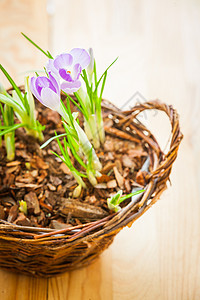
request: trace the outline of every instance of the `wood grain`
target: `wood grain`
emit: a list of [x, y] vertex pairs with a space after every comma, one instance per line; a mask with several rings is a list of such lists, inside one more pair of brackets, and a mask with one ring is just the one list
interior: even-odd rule
[[[26, 34], [43, 48], [47, 50], [48, 38], [48, 17], [46, 13], [46, 1], [34, 0], [35, 1], [23, 0], [0, 0], [0, 45], [1, 43], [0, 52], [0, 57], [1, 63], [18, 84], [22, 84], [24, 76], [31, 73], [25, 73], [30, 70], [35, 70], [42, 69], [41, 67], [46, 61], [46, 57], [42, 54], [27, 41], [21, 34], [21, 32]], [[8, 82], [1, 73], [0, 76], [0, 81], [4, 83], [6, 87], [10, 86]]]
[[[48, 25], [51, 50], [55, 54], [77, 46], [94, 48], [100, 74], [117, 55], [120, 59], [110, 70], [104, 96], [120, 106], [134, 95], [128, 105], [134, 104], [137, 100], [158, 98], [175, 106], [181, 115], [181, 124], [185, 137], [171, 176], [172, 185], [164, 194], [159, 202], [136, 222], [131, 229], [127, 228], [120, 232], [111, 246], [94, 264], [86, 268], [49, 279], [36, 279], [0, 270], [0, 299], [10, 300], [14, 299], [27, 300], [31, 299], [50, 300], [89, 300], [109, 299], [120, 300], [196, 300], [200, 299], [200, 220], [199, 216], [200, 206], [200, 173], [199, 169], [200, 145], [199, 115], [200, 111], [199, 99], [200, 95], [200, 40], [199, 36], [200, 20], [200, 2], [193, 0], [189, 1], [183, 0], [166, 1], [152, 0], [121, 1], [117, 0], [101, 1], [93, 0], [79, 1], [60, 0], [51, 2], [51, 19]], [[46, 47], [47, 39], [44, 35], [45, 29], [41, 32], [41, 23], [48, 19], [44, 9], [45, 1], [40, 1], [41, 10], [36, 9], [36, 1], [1, 1], [0, 5], [7, 17], [11, 14], [12, 23], [5, 16], [1, 21], [1, 40], [4, 44], [0, 54], [4, 64], [12, 68], [14, 74], [26, 56], [23, 69], [38, 65], [38, 59], [25, 51], [27, 46], [15, 37], [20, 26], [27, 28], [26, 32], [41, 41], [41, 45]], [[155, 112], [140, 115], [141, 121], [146, 122], [164, 147], [169, 135], [170, 127], [166, 118]], [[27, 19], [26, 14], [32, 11], [34, 20]], [[18, 10], [16, 17], [10, 7]], [[16, 25], [19, 20], [21, 25]]]

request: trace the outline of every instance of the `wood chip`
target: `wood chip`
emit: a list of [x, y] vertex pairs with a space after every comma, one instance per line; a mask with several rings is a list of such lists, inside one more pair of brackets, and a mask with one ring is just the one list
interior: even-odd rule
[[15, 182], [15, 186], [18, 187], [24, 187], [28, 188], [35, 189], [39, 188], [43, 186], [41, 183], [40, 185], [34, 184], [28, 184], [17, 182]]
[[9, 162], [5, 165], [8, 167], [11, 167], [20, 165], [22, 163], [19, 161], [11, 161], [13, 162]]
[[60, 166], [60, 168], [63, 172], [63, 173], [67, 174], [71, 174], [71, 171], [70, 170], [64, 162], [62, 162]]
[[97, 179], [98, 183], [102, 183], [110, 181], [112, 178], [112, 177], [105, 174], [101, 175], [103, 176], [97, 177]]
[[118, 185], [122, 190], [124, 186], [124, 178], [123, 177], [119, 172], [117, 168], [118, 167], [114, 167], [113, 169], [114, 171], [115, 177], [117, 181]]
[[39, 177], [37, 179], [38, 184], [42, 182], [47, 176], [47, 171], [45, 170], [41, 170], [40, 173]]
[[109, 140], [106, 140], [104, 144], [104, 150], [108, 152], [110, 151], [114, 151], [114, 146], [113, 141]]
[[12, 223], [13, 222], [14, 222], [17, 217], [18, 213], [18, 205], [13, 205], [15, 206], [12, 206], [9, 212], [9, 214], [7, 220], [7, 221]]
[[146, 156], [148, 154], [142, 150], [144, 149], [129, 149], [127, 152], [129, 157], [133, 158], [136, 157]]
[[124, 185], [127, 193], [130, 193], [131, 192], [131, 188], [130, 181], [129, 179], [125, 179]]
[[61, 184], [62, 182], [62, 180], [58, 177], [50, 175], [50, 182], [55, 186], [57, 186]]
[[36, 180], [32, 177], [31, 173], [27, 172], [29, 173], [25, 173], [25, 174], [21, 176], [21, 175], [16, 177], [16, 182], [26, 183], [30, 184], [28, 183], [32, 183]]
[[115, 165], [118, 170], [120, 173], [121, 175], [123, 172], [123, 170], [121, 161], [118, 159], [115, 160]]
[[103, 168], [101, 171], [101, 172], [105, 174], [108, 173], [112, 168], [113, 170], [113, 168], [115, 165], [115, 163], [108, 162]]
[[118, 137], [124, 139], [138, 143], [140, 143], [140, 140], [120, 130], [113, 127], [105, 127], [105, 132], [107, 132], [107, 133]]
[[47, 183], [47, 187], [48, 187], [50, 191], [56, 191], [56, 187], [50, 183]]
[[14, 224], [20, 225], [23, 226], [31, 226], [31, 222], [30, 221], [23, 213], [19, 213], [18, 217], [17, 218], [14, 222]]
[[49, 165], [45, 162], [44, 161], [44, 160], [39, 157], [37, 157], [37, 162], [36, 160], [37, 164], [37, 165], [39, 168], [44, 170], [49, 168]]
[[98, 189], [107, 189], [107, 184], [105, 183], [99, 183], [95, 185], [95, 188]]
[[61, 214], [67, 216], [70, 212], [73, 217], [81, 219], [95, 220], [100, 219], [108, 215], [108, 213], [104, 210], [102, 208], [91, 205], [84, 203], [81, 202], [77, 200], [65, 198], [62, 198], [61, 201], [61, 205], [60, 212]]
[[5, 196], [0, 200], [3, 205], [6, 206], [10, 207], [16, 205], [16, 203], [14, 199], [10, 196]]
[[112, 180], [108, 182], [107, 183], [107, 188], [116, 188], [117, 187], [117, 183], [115, 179]]
[[6, 174], [10, 174], [14, 172], [19, 169], [19, 168], [18, 164], [17, 166], [10, 167], [6, 170]]
[[25, 200], [27, 204], [27, 208], [30, 213], [35, 213], [33, 214], [38, 215], [40, 212], [40, 207], [39, 202], [37, 196], [35, 192], [31, 192], [27, 194], [26, 194], [24, 198], [24, 200]]
[[4, 208], [1, 204], [0, 206], [0, 219], [3, 219], [4, 221], [5, 217], [5, 213]]
[[69, 224], [64, 223], [58, 220], [52, 220], [50, 226], [50, 228], [57, 229], [62, 229], [71, 227], [71, 225]]
[[34, 170], [30, 172], [31, 174], [34, 178], [37, 177], [38, 177], [38, 170]]
[[127, 167], [133, 169], [135, 166], [135, 164], [133, 160], [131, 160], [131, 158], [127, 155], [126, 154], [122, 156], [122, 163], [124, 167]]

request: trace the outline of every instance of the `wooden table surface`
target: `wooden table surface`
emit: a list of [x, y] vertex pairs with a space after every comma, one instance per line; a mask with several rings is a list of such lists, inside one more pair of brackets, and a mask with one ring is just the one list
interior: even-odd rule
[[[55, 54], [78, 46], [87, 48], [93, 46], [100, 73], [118, 55], [119, 59], [110, 71], [104, 96], [120, 106], [132, 97], [131, 104], [138, 100], [159, 98], [163, 101], [172, 104], [180, 112], [181, 127], [185, 137], [180, 149], [178, 158], [174, 165], [171, 177], [172, 186], [163, 194], [159, 202], [129, 228], [125, 228], [118, 234], [110, 248], [104, 252], [98, 260], [89, 267], [48, 279], [33, 278], [0, 270], [0, 300], [80, 300], [111, 300], [145, 300], [200, 300], [200, 173], [199, 169], [200, 155], [200, 136], [199, 132], [200, 120], [200, 2], [196, 0], [151, 1], [145, 0], [102, 0], [72, 1], [66, 0], [48, 1], [48, 15], [46, 11], [46, 0], [13, 0], [11, 1], [0, 1], [0, 43], [0, 61], [17, 80], [21, 84], [24, 71], [32, 69], [41, 69], [41, 64], [45, 62], [45, 58], [22, 39], [19, 34], [22, 30], [47, 50], [47, 46]], [[163, 147], [166, 143], [171, 129], [164, 115], [153, 112], [141, 116], [141, 120], [147, 123]], [[6, 83], [1, 75], [0, 80]]]

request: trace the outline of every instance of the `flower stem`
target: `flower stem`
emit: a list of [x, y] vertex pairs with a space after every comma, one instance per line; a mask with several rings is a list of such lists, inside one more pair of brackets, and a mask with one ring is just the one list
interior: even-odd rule
[[99, 135], [100, 141], [103, 145], [105, 141], [105, 136], [104, 125], [101, 111], [98, 111], [97, 114], [97, 130]]
[[14, 132], [11, 132], [7, 134], [6, 133], [4, 137], [5, 141], [5, 145], [7, 153], [7, 158], [10, 162], [11, 161], [14, 159], [15, 155], [15, 145], [14, 136]]
[[100, 146], [99, 136], [97, 127], [96, 116], [93, 114], [89, 116], [89, 120], [87, 122], [85, 119], [85, 131], [89, 139], [91, 138], [93, 144], [95, 149], [98, 149]]

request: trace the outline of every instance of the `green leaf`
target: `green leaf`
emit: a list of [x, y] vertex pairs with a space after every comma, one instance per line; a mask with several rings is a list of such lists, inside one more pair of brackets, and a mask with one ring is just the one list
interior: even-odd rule
[[95, 87], [97, 84], [97, 76], [96, 65], [96, 61], [94, 58], [94, 77]]
[[80, 106], [76, 103], [77, 102], [72, 99], [74, 98], [72, 98], [68, 95], [69, 96], [71, 101], [72, 101], [74, 105], [78, 107], [84, 116], [87, 121], [88, 119], [89, 118], [87, 109], [81, 98], [78, 94], [79, 93], [74, 92], [74, 94], [76, 98], [80, 104]]
[[0, 132], [0, 136], [2, 136], [15, 130], [21, 127], [24, 127], [26, 125], [24, 124], [20, 123], [22, 124], [16, 124], [12, 126], [9, 126], [9, 128], [4, 130]]
[[86, 170], [87, 168], [87, 167], [80, 157], [78, 155], [75, 149], [72, 144], [71, 140], [69, 139], [68, 138], [69, 146], [69, 147], [73, 155], [80, 165], [84, 167]]
[[34, 42], [27, 36], [23, 33], [21, 32], [22, 35], [33, 45], [38, 49], [45, 55], [49, 58], [52, 59], [53, 59], [53, 57], [48, 50], [47, 52], [46, 52]]
[[94, 91], [95, 93], [102, 79], [105, 74], [113, 64], [117, 61], [118, 57], [106, 68], [106, 69], [103, 74], [102, 74], [95, 87], [95, 91]]
[[93, 97], [92, 88], [89, 84], [89, 82], [85, 68], [82, 72], [83, 74], [81, 75], [86, 85], [87, 93], [89, 97], [90, 101], [91, 111], [92, 114], [94, 114], [94, 108]]
[[118, 200], [118, 204], [119, 204], [125, 200], [132, 197], [145, 191], [145, 189], [141, 189], [143, 190], [139, 190], [133, 193], [131, 193], [122, 197]]
[[4, 68], [0, 63], [0, 68], [1, 70], [4, 74], [12, 86], [13, 88], [16, 92], [22, 102], [23, 103], [24, 103], [24, 99], [20, 90], [14, 81]]
[[52, 137], [49, 139], [44, 143], [40, 146], [40, 149], [43, 149], [44, 148], [50, 143], [54, 140], [56, 139], [67, 135], [67, 133], [63, 134], [62, 134]]
[[102, 84], [101, 90], [99, 98], [98, 106], [97, 109], [100, 109], [101, 107], [102, 96], [104, 89], [107, 76], [107, 72], [106, 70]]
[[16, 111], [20, 116], [23, 112], [23, 109], [20, 104], [15, 101], [14, 98], [10, 97], [11, 96], [6, 96], [2, 94], [0, 94], [0, 101], [4, 103], [5, 104], [9, 105], [9, 106], [13, 107], [14, 111]]

